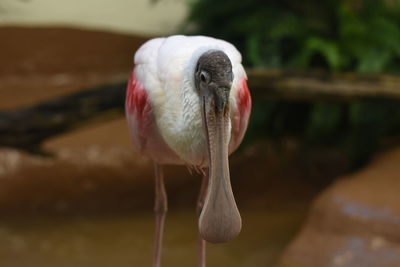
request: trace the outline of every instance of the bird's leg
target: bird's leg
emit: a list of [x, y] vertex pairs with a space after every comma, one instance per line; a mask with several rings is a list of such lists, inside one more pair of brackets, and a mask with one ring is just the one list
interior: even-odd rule
[[164, 178], [162, 166], [156, 163], [155, 164], [155, 203], [154, 210], [156, 218], [155, 241], [155, 246], [153, 262], [153, 267], [160, 267], [161, 259], [162, 242], [164, 229], [164, 224], [167, 211], [167, 196], [164, 183]]
[[[209, 178], [208, 170], [203, 176], [200, 191], [197, 202], [197, 214], [199, 218], [201, 213], [205, 200], [207, 193]], [[206, 241], [202, 238], [200, 234], [199, 235], [199, 267], [206, 267]]]

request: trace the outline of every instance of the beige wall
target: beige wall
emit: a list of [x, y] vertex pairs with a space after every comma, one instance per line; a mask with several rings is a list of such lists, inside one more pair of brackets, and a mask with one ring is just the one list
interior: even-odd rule
[[158, 35], [174, 33], [182, 22], [185, 17], [187, 9], [187, 0], [159, 0], [154, 4], [149, 0], [0, 0], [0, 24], [37, 25], [66, 25], [118, 31], [121, 32], [146, 34], [147, 35]]

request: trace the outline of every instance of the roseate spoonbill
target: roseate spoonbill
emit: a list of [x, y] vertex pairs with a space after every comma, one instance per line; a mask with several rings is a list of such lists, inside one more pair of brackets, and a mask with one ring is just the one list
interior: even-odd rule
[[233, 45], [225, 41], [203, 36], [194, 36], [190, 37], [180, 35], [153, 39], [140, 46], [134, 57], [135, 66], [127, 86], [126, 113], [131, 136], [135, 147], [142, 154], [153, 160], [155, 165], [155, 206], [156, 222], [155, 249], [153, 267], [160, 267], [161, 247], [165, 217], [167, 210], [167, 196], [164, 185], [162, 166], [166, 164], [181, 164], [203, 170], [204, 174], [197, 205], [199, 220], [199, 266], [205, 267], [205, 240], [213, 243], [226, 242], [238, 235], [241, 229], [241, 218], [235, 202], [230, 182], [228, 155], [238, 147], [242, 140], [247, 127], [251, 106], [251, 99], [247, 83], [247, 77], [241, 62], [241, 55]]

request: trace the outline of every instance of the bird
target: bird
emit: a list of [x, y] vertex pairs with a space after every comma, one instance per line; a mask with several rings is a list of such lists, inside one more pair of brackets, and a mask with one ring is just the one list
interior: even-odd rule
[[246, 131], [251, 111], [252, 102], [241, 54], [231, 43], [217, 38], [201, 36], [172, 35], [174, 36], [154, 38], [144, 43], [134, 54], [134, 66], [127, 85], [125, 104], [125, 110], [130, 136], [136, 151], [153, 161], [155, 181], [155, 239], [153, 261], [153, 267], [161, 267], [161, 255], [164, 226], [167, 210], [167, 194], [165, 189], [163, 169], [165, 165], [183, 165], [200, 171], [203, 175], [197, 203], [197, 209], [199, 233], [199, 267], [206, 267], [206, 241], [213, 243], [221, 243], [229, 241], [237, 236], [241, 230], [242, 222], [233, 193], [230, 178], [228, 156], [238, 148]]

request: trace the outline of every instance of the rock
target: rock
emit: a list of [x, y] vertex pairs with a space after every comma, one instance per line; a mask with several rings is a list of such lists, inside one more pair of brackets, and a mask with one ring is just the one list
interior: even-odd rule
[[[18, 215], [50, 213], [63, 214], [73, 213], [135, 211], [152, 210], [154, 194], [153, 183], [154, 183], [153, 168], [151, 162], [135, 153], [129, 136], [125, 118], [119, 118], [108, 122], [86, 126], [72, 132], [48, 140], [44, 145], [45, 150], [51, 155], [45, 156], [32, 155], [13, 149], [0, 148], [0, 214]], [[177, 203], [184, 193], [191, 195], [194, 200], [188, 203], [194, 205], [198, 188], [200, 181], [197, 176], [192, 178], [185, 168], [169, 166], [165, 168], [167, 177], [176, 177], [166, 181], [170, 194], [170, 204]]]
[[15, 214], [22, 213], [50, 212], [63, 213], [70, 211], [76, 212], [85, 211], [108, 210], [108, 211], [128, 209], [139, 207], [144, 199], [151, 201], [151, 197], [142, 193], [151, 189], [151, 185], [146, 180], [151, 178], [151, 170], [148, 161], [133, 158], [133, 152], [128, 148], [117, 146], [107, 148], [99, 146], [90, 146], [83, 149], [60, 149], [55, 156], [48, 156], [44, 157], [31, 155], [16, 150], [6, 149], [0, 149], [0, 210], [2, 214], [9, 213]]
[[400, 266], [400, 149], [396, 149], [378, 157], [368, 166], [363, 170], [341, 179], [321, 194], [314, 203], [304, 226], [300, 233], [285, 251], [279, 265], [283, 267], [322, 267], [326, 266], [333, 267], [391, 267]]
[[128, 79], [133, 63], [133, 56], [137, 48], [149, 38], [101, 31], [58, 27], [28, 27], [0, 26], [0, 57], [2, 61], [0, 68], [0, 110], [26, 107], [50, 99], [100, 85]]

